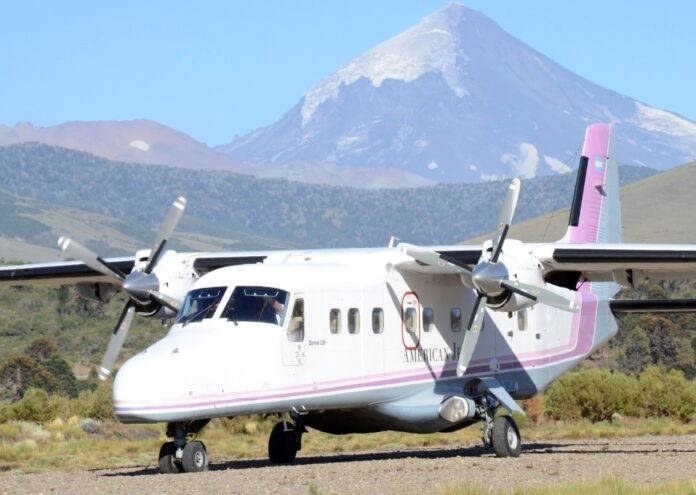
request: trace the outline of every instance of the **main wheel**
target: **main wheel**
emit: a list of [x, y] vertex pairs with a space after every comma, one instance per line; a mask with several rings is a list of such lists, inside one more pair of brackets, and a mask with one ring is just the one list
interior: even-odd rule
[[159, 454], [159, 469], [161, 474], [175, 474], [181, 472], [181, 465], [175, 459], [176, 448], [173, 442], [167, 442], [162, 445]]
[[274, 463], [292, 463], [295, 459], [298, 449], [298, 434], [293, 425], [288, 424], [289, 431], [285, 430], [283, 422], [279, 422], [274, 427], [269, 437], [268, 450], [269, 460]]
[[205, 447], [200, 441], [194, 441], [186, 444], [184, 448], [181, 463], [184, 472], [199, 472], [208, 470], [208, 455]]
[[499, 416], [493, 421], [491, 437], [491, 441], [495, 454], [499, 457], [518, 457], [521, 452], [521, 437], [517, 426], [512, 417], [508, 416]]

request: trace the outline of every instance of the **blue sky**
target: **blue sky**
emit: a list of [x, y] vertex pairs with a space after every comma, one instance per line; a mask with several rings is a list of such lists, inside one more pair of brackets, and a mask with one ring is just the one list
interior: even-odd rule
[[[147, 117], [187, 133], [211, 146], [228, 142], [234, 136], [273, 122], [298, 101], [305, 91], [353, 57], [405, 29], [448, 2], [432, 0], [320, 1], [307, 0], [251, 2], [231, 1], [129, 1], [108, 2], [73, 0], [68, 2], [2, 0], [0, 11], [0, 124], [11, 125], [26, 121], [45, 126], [73, 120], [120, 120]], [[656, 2], [615, 0], [571, 2], [552, 0], [472, 0], [464, 3], [486, 14], [513, 35], [582, 76], [618, 92], [696, 120], [696, 2], [684, 0]]]

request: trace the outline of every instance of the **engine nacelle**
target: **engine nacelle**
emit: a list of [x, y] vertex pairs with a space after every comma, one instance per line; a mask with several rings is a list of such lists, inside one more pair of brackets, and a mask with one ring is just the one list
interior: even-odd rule
[[119, 289], [114, 284], [106, 283], [77, 283], [75, 286], [79, 296], [88, 299], [96, 300], [107, 304]]

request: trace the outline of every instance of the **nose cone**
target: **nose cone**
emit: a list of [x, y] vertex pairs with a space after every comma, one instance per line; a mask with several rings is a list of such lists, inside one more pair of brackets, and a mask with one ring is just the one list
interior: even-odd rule
[[149, 422], [155, 420], [149, 416], [162, 400], [164, 389], [168, 388], [157, 369], [157, 365], [146, 359], [145, 355], [141, 354], [130, 359], [120, 368], [115, 377], [113, 387], [114, 413], [118, 420], [125, 423], [138, 422]]
[[231, 348], [223, 340], [222, 345], [211, 346], [207, 345], [209, 336], [205, 331], [190, 332], [186, 331], [174, 336], [169, 335], [127, 361], [119, 370], [115, 377], [113, 387], [114, 413], [119, 420], [125, 423], [174, 421], [210, 417], [210, 413], [215, 407], [214, 400], [208, 392], [218, 388], [220, 379], [227, 375], [221, 372], [216, 372], [220, 367], [222, 353], [217, 351], [218, 347]]

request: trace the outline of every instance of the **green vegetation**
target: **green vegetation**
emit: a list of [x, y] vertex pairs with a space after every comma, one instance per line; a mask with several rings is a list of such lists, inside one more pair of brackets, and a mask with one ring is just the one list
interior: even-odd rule
[[[264, 179], [224, 172], [194, 171], [176, 168], [112, 162], [86, 153], [33, 143], [0, 147], [0, 188], [19, 196], [44, 202], [25, 204], [25, 208], [38, 208], [42, 213], [11, 209], [19, 199], [6, 193], [0, 195], [6, 220], [14, 225], [5, 235], [19, 235], [37, 244], [53, 247], [58, 233], [27, 226], [25, 231], [19, 230], [23, 220], [45, 221], [54, 207], [69, 207], [113, 218], [109, 228], [124, 231], [122, 220], [143, 227], [136, 237], [148, 237], [147, 231], [157, 226], [175, 195], [184, 194], [189, 201], [189, 208], [181, 223], [179, 231], [239, 240], [238, 248], [266, 246], [331, 247], [385, 246], [391, 234], [411, 242], [431, 245], [456, 242], [494, 228], [491, 212], [498, 211], [508, 184], [504, 181], [475, 184], [445, 184], [415, 189], [371, 190], [306, 184], [277, 179]], [[568, 205], [572, 197], [574, 173], [525, 180], [515, 221], [523, 221]], [[655, 174], [654, 170], [625, 166], [622, 170], [622, 182], [627, 183]], [[124, 252], [108, 250], [110, 243], [98, 247], [99, 239], [93, 239], [89, 245], [106, 255]], [[128, 235], [134, 235], [134, 229], [128, 226]]]
[[[22, 356], [32, 341], [44, 337], [52, 341], [57, 346], [57, 351], [69, 364], [79, 369], [79, 377], [83, 379], [100, 360], [125, 302], [125, 296], [117, 295], [107, 304], [81, 298], [74, 287], [49, 288], [45, 287], [27, 287], [18, 289], [0, 288], [0, 368], [9, 359]], [[142, 349], [164, 335], [165, 329], [158, 320], [136, 317], [125, 344], [124, 357]], [[44, 367], [52, 365], [45, 362]]]
[[689, 422], [696, 412], [696, 381], [687, 381], [682, 372], [677, 370], [663, 371], [656, 367], [649, 367], [636, 378], [618, 372], [614, 373], [604, 370], [592, 369], [566, 374], [550, 387], [545, 396], [546, 413], [554, 418], [571, 420], [588, 419], [594, 422], [610, 420], [614, 414], [641, 417], [673, 418], [685, 422]]

